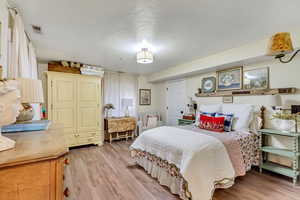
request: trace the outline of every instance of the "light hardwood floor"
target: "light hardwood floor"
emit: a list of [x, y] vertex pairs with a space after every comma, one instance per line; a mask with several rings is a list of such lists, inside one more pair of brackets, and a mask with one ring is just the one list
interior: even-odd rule
[[[177, 196], [171, 194], [167, 188], [160, 185], [141, 168], [135, 165], [129, 155], [128, 148], [131, 142], [122, 141], [111, 144], [106, 143], [103, 147], [92, 146], [74, 149], [71, 150], [69, 156], [71, 163], [66, 170], [66, 183], [71, 191], [71, 195], [67, 200], [180, 200]], [[253, 170], [245, 176], [238, 178], [234, 186], [225, 190], [216, 190], [213, 200], [300, 200], [300, 186], [294, 187], [289, 179], [275, 174], [266, 173], [260, 174], [257, 171]]]

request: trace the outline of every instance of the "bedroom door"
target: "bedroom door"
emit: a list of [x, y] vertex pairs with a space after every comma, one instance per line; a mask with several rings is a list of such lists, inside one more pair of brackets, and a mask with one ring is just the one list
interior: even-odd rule
[[177, 121], [180, 117], [181, 119], [185, 110], [186, 98], [186, 90], [185, 81], [183, 80], [177, 80], [175, 81], [168, 82], [167, 87], [167, 124], [171, 126], [174, 126], [178, 124]]

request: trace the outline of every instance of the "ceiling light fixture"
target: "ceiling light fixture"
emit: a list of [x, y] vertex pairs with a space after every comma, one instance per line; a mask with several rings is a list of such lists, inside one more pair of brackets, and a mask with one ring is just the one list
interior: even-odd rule
[[141, 51], [138, 52], [136, 56], [137, 62], [138, 63], [142, 64], [146, 64], [153, 63], [154, 57], [152, 52], [147, 49], [149, 48], [142, 48]]

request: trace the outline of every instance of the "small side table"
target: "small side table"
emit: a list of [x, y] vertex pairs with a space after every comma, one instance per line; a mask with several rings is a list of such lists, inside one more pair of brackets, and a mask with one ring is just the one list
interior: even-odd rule
[[189, 125], [194, 123], [196, 121], [194, 120], [180, 119], [178, 119], [178, 125], [181, 126]]
[[[263, 129], [259, 131], [260, 135], [260, 172], [262, 172], [262, 169], [268, 170], [273, 172], [287, 176], [293, 178], [293, 184], [296, 185], [298, 177], [299, 177], [300, 173], [300, 165], [299, 167], [300, 159], [300, 148], [299, 150], [300, 142], [300, 133], [282, 131], [278, 130], [267, 129]], [[268, 146], [268, 139], [270, 136], [274, 136], [277, 135], [284, 136], [292, 138], [294, 142], [293, 145], [293, 149], [285, 149], [277, 148], [272, 146]], [[287, 167], [271, 162], [268, 161], [268, 154], [273, 154], [285, 157], [290, 159], [294, 162], [292, 168]]]
[[114, 117], [110, 118], [105, 118], [104, 121], [105, 139], [108, 140], [109, 140], [110, 144], [113, 140], [126, 139], [126, 140], [129, 138], [133, 139], [135, 136], [135, 131], [137, 126], [136, 121], [137, 120], [133, 117]]

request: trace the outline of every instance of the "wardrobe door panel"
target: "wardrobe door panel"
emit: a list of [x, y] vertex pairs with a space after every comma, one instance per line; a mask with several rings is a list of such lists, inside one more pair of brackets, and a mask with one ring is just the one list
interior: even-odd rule
[[77, 91], [78, 97], [78, 105], [77, 103], [78, 111], [77, 123], [79, 136], [81, 137], [85, 137], [82, 134], [86, 132], [99, 130], [100, 117], [101, 113], [100, 106], [100, 79], [91, 77], [91, 78], [80, 79], [76, 79], [78, 80], [77, 86], [78, 84], [78, 93]]
[[55, 123], [61, 123], [65, 126], [64, 127], [66, 133], [75, 133], [76, 129], [76, 125], [77, 121], [76, 116], [77, 113], [76, 108], [76, 80], [75, 80], [71, 77], [57, 75], [59, 76], [54, 76], [51, 80], [51, 98], [52, 98], [50, 107], [51, 111], [49, 115], [49, 118]]

